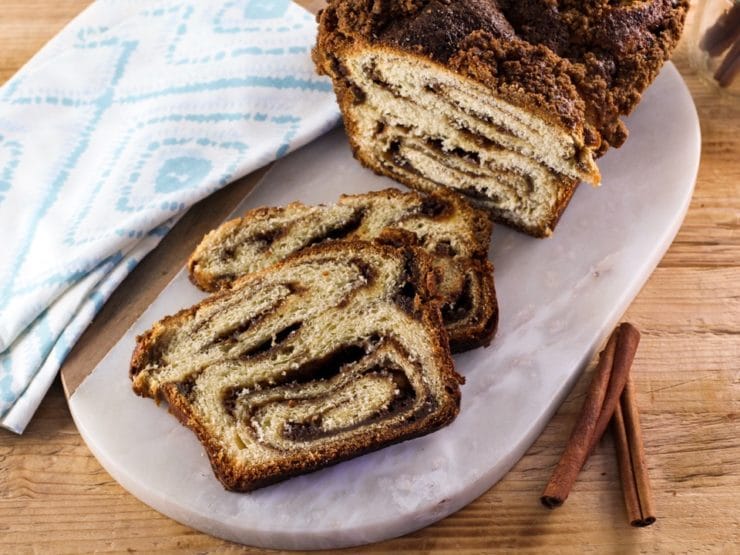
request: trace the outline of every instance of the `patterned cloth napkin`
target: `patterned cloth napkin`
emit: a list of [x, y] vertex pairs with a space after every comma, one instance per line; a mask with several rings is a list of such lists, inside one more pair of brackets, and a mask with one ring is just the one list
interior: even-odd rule
[[98, 0], [72, 22], [0, 90], [0, 235], [4, 239], [0, 266], [0, 425], [19, 433], [25, 428], [68, 352], [113, 290], [192, 204], [234, 180], [312, 140], [335, 125], [339, 115], [329, 81], [316, 75], [309, 55], [317, 32], [313, 16], [288, 0]]

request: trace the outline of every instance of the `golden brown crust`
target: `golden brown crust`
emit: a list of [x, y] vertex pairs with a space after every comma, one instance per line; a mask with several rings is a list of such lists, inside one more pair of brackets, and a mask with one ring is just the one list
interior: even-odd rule
[[477, 308], [475, 321], [467, 323], [467, 334], [456, 334], [454, 343], [450, 338], [450, 348], [453, 353], [458, 353], [484, 346], [488, 346], [496, 334], [499, 318], [499, 312], [493, 277], [494, 267], [488, 260], [472, 260], [468, 265], [467, 271], [474, 275], [478, 276], [478, 285], [485, 290], [481, 296], [486, 302]]
[[137, 394], [167, 401], [171, 412], [181, 423], [194, 431], [204, 446], [215, 474], [227, 489], [245, 492], [340, 462], [386, 446], [429, 433], [451, 422], [459, 411], [460, 397], [459, 385], [465, 381], [455, 370], [447, 345], [447, 336], [441, 320], [440, 305], [434, 294], [434, 281], [431, 260], [423, 250], [412, 248], [396, 248], [357, 242], [336, 242], [307, 249], [263, 271], [248, 275], [235, 284], [235, 288], [253, 285], [266, 276], [305, 257], [355, 254], [360, 256], [369, 250], [386, 257], [402, 258], [415, 285], [415, 293], [411, 309], [420, 320], [427, 333], [425, 340], [430, 342], [435, 371], [441, 378], [445, 395], [437, 399], [438, 405], [435, 409], [405, 423], [403, 430], [375, 427], [370, 433], [355, 436], [354, 441], [337, 444], [330, 443], [314, 446], [309, 450], [287, 453], [276, 459], [248, 464], [238, 464], [199, 417], [193, 406], [176, 382], [167, 382], [156, 388], [147, 385], [140, 375], [145, 367], [156, 361], [170, 330], [193, 318], [199, 310], [212, 304], [230, 292], [224, 291], [155, 324], [152, 329], [137, 338], [137, 345], [132, 358], [130, 374]]

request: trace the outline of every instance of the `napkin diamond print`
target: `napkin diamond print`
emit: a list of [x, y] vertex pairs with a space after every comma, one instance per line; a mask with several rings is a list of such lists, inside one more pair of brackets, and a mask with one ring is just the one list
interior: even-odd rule
[[[216, 32], [231, 33], [245, 31], [252, 31], [257, 29], [270, 31], [287, 32], [291, 29], [302, 28], [295, 26], [301, 24], [284, 19], [279, 19], [279, 25], [276, 29], [271, 26], [255, 26], [255, 21], [264, 20], [270, 21], [284, 16], [291, 2], [287, 0], [248, 0], [247, 2], [231, 1], [224, 4], [214, 20]], [[239, 23], [246, 26], [240, 27]]]
[[0, 90], [0, 226], [8, 244], [0, 265], [0, 424], [21, 432], [69, 350], [110, 293], [192, 204], [230, 182], [308, 142], [337, 124], [338, 113], [329, 80], [316, 75], [309, 55], [317, 33], [313, 16], [288, 0], [220, 0], [178, 1], [102, 0], [94, 3], [45, 47]]
[[11, 188], [14, 178], [15, 169], [18, 165], [22, 151], [22, 147], [20, 143], [16, 141], [5, 141], [4, 137], [0, 136], [0, 204], [4, 200], [6, 192]]

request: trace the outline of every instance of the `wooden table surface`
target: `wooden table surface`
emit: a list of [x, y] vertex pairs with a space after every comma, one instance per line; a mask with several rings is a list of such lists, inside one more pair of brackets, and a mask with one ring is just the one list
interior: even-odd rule
[[[634, 529], [627, 526], [611, 438], [606, 438], [586, 465], [566, 505], [550, 513], [539, 505], [538, 497], [561, 452], [582, 401], [591, 372], [586, 373], [542, 435], [506, 477], [467, 508], [417, 533], [351, 552], [455, 552], [486, 553], [498, 550], [621, 552], [739, 552], [740, 546], [740, 281], [740, 99], [724, 97], [697, 76], [688, 63], [686, 39], [673, 57], [695, 99], [702, 126], [703, 154], [696, 190], [688, 215], [672, 247], [625, 316], [642, 331], [642, 340], [633, 369], [659, 518], [651, 528]], [[256, 552], [191, 530], [155, 512], [122, 489], [99, 465], [78, 434], [69, 413], [61, 384], [57, 379], [23, 437], [0, 429], [0, 553], [117, 551]], [[83, 367], [100, 358], [181, 265], [205, 223], [220, 220], [249, 186], [248, 180], [229, 187], [216, 198], [195, 208], [180, 229], [167, 237], [155, 256], [145, 260], [111, 299], [68, 360], [67, 367]], [[88, 0], [1, 0], [0, 5], [0, 84], [10, 77], [29, 57], [87, 4]]]

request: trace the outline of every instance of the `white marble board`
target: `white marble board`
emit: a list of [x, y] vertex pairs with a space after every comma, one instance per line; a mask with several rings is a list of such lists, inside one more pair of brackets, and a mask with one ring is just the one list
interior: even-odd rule
[[[599, 163], [604, 177], [600, 189], [581, 185], [551, 239], [533, 239], [498, 225], [494, 231], [491, 254], [501, 311], [499, 331], [491, 347], [455, 356], [458, 371], [466, 377], [460, 415], [450, 426], [434, 434], [391, 447], [336, 466], [248, 494], [227, 493], [211, 473], [209, 463], [195, 437], [161, 407], [132, 393], [127, 373], [135, 336], [155, 321], [203, 298], [181, 272], [71, 396], [70, 408], [82, 436], [106, 470], [130, 492], [159, 511], [194, 528], [230, 540], [263, 547], [308, 549], [352, 546], [386, 539], [417, 530], [462, 508], [495, 484], [532, 444], [660, 260], [680, 227], [691, 197], [700, 155], [699, 125], [691, 98], [675, 67], [669, 63], [645, 95], [642, 103], [627, 121], [631, 136], [623, 148], [609, 152]], [[394, 186], [393, 182], [363, 169], [352, 158], [343, 132], [335, 131], [277, 163], [238, 210], [299, 200], [309, 203], [333, 202], [338, 195]]]

